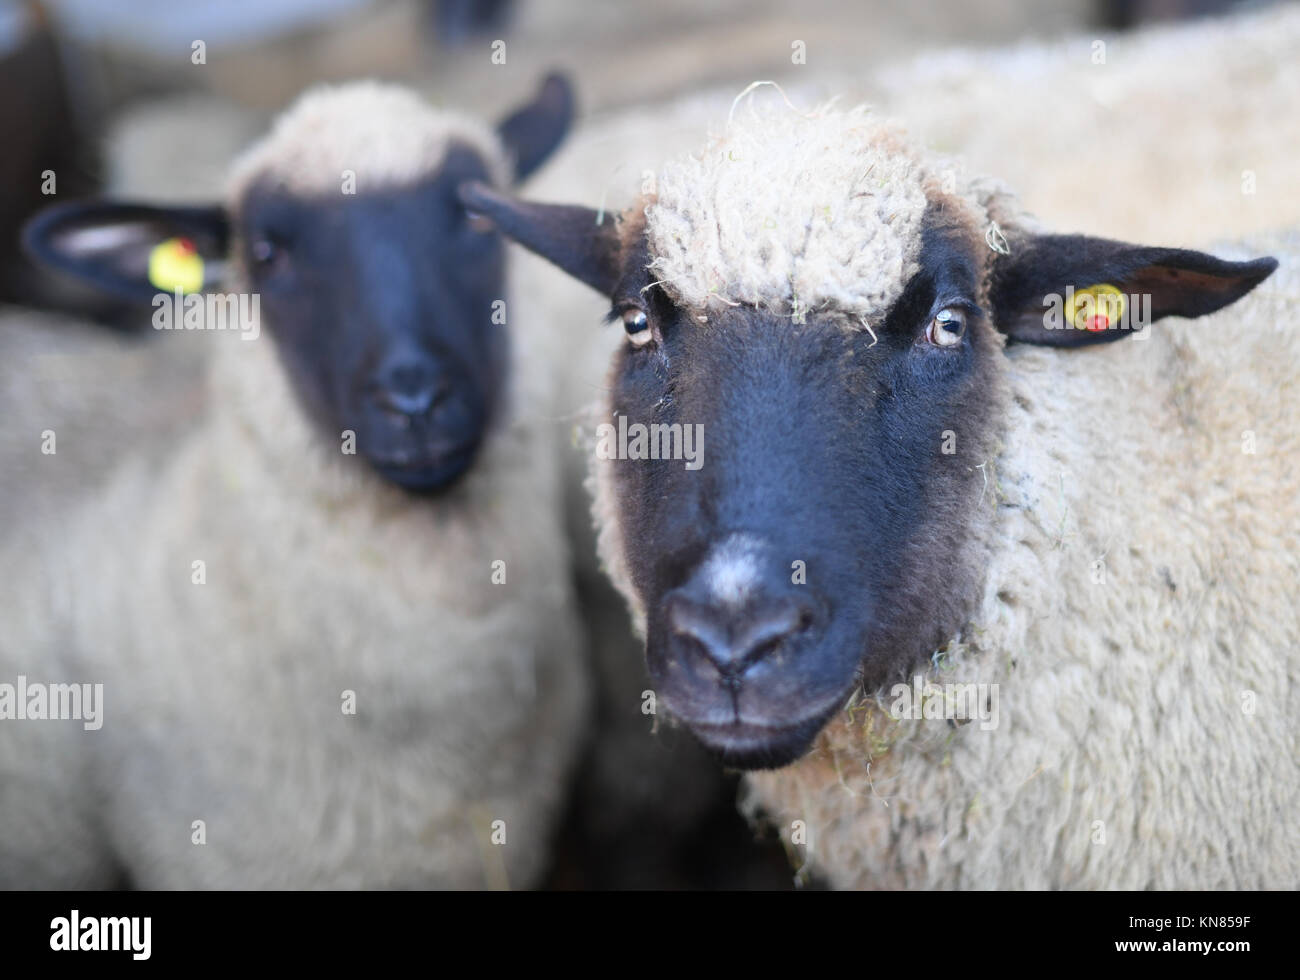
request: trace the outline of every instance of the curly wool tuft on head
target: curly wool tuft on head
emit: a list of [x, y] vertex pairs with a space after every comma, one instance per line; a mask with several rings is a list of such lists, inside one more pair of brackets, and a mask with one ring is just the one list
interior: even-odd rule
[[476, 119], [433, 106], [408, 89], [393, 85], [368, 81], [316, 87], [303, 94], [277, 121], [270, 133], [247, 151], [234, 163], [227, 196], [236, 202], [253, 181], [268, 177], [291, 191], [304, 195], [341, 193], [345, 170], [355, 174], [355, 192], [408, 185], [438, 170], [452, 142], [467, 145], [481, 155], [498, 185], [508, 184], [509, 164], [499, 139], [491, 129]]
[[666, 165], [659, 178], [656, 198], [645, 208], [653, 269], [675, 301], [695, 309], [738, 302], [779, 314], [834, 310], [857, 316], [878, 313], [898, 298], [907, 280], [916, 272], [922, 222], [927, 205], [925, 168], [899, 130], [873, 117], [866, 107], [838, 111], [828, 106], [807, 114], [785, 107], [740, 113], [700, 154]]

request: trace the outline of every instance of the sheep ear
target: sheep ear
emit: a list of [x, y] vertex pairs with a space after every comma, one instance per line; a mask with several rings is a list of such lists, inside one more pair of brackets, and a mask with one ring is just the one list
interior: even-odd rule
[[148, 304], [158, 292], [196, 292], [219, 284], [230, 232], [226, 215], [221, 207], [157, 207], [140, 204], [89, 201], [64, 203], [41, 211], [23, 229], [23, 249], [36, 263], [78, 279], [111, 296]]
[[573, 89], [566, 77], [558, 73], [552, 73], [546, 77], [534, 99], [509, 115], [497, 127], [498, 134], [514, 161], [516, 182], [523, 180], [547, 159], [565, 137], [572, 123], [575, 112], [575, 101]]
[[1011, 241], [1011, 253], [996, 259], [989, 292], [994, 324], [1012, 340], [1039, 345], [1073, 347], [1113, 341], [1136, 333], [1165, 316], [1197, 317], [1212, 313], [1242, 298], [1278, 267], [1273, 257], [1237, 262], [1192, 250], [1141, 246], [1078, 235], [1038, 235]]
[[490, 219], [499, 231], [604, 295], [609, 296], [617, 286], [620, 276], [621, 242], [613, 215], [585, 207], [542, 204], [519, 200], [499, 193], [479, 182], [468, 182], [460, 186], [460, 197], [467, 209]]

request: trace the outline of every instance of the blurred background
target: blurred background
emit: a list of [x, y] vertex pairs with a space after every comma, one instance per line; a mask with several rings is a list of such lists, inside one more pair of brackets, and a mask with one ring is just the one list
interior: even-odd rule
[[[900, 4], [877, 0], [733, 0], [588, 3], [580, 0], [131, 0], [0, 0], [0, 111], [8, 150], [0, 167], [5, 189], [0, 217], [0, 299], [55, 301], [14, 252], [14, 229], [41, 201], [39, 172], [55, 170], [64, 195], [139, 187], [139, 175], [148, 172], [150, 197], [191, 198], [211, 195], [229, 157], [260, 131], [268, 117], [313, 83], [375, 76], [415, 85], [437, 102], [495, 118], [552, 67], [566, 69], [577, 85], [584, 117], [598, 117], [632, 104], [657, 102], [700, 89], [743, 86], [756, 79], [863, 77], [886, 65], [950, 47], [992, 47], [1037, 39], [1044, 41], [1267, 6], [1262, 0], [929, 0]], [[804, 63], [792, 61], [792, 42], [805, 45]]]
[[[80, 295], [28, 267], [16, 248], [23, 219], [49, 201], [47, 174], [55, 174], [59, 199], [102, 193], [172, 201], [213, 199], [227, 165], [297, 93], [316, 83], [370, 76], [405, 82], [435, 101], [491, 120], [516, 103], [552, 68], [567, 71], [580, 97], [575, 145], [608, 149], [611, 172], [638, 114], [657, 106], [697, 143], [704, 133], [691, 113], [701, 92], [710, 117], [750, 82], [768, 78], [806, 96], [852, 91], [897, 114], [925, 141], [1011, 181], [1035, 212], [1068, 230], [1199, 244], [1300, 222], [1300, 178], [1295, 167], [1298, 19], [1261, 0], [801, 0], [668, 0], [599, 3], [575, 0], [0, 0], [0, 302], [61, 309], [125, 328], [142, 327], [148, 317]], [[655, 732], [635, 706], [647, 681], [620, 602], [598, 576], [580, 574], [602, 696], [550, 879], [551, 887], [807, 887], [776, 838], [739, 816], [736, 782], [672, 728]], [[567, 178], [563, 153], [539, 180], [543, 198], [574, 197], [596, 205], [607, 189]], [[624, 174], [630, 190], [639, 169]]]

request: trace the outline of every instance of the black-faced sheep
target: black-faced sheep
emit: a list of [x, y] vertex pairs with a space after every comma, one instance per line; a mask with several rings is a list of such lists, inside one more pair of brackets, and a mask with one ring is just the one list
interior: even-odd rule
[[[152, 338], [155, 347], [206, 339], [213, 349], [205, 412], [162, 464], [130, 457], [92, 499], [53, 525], [18, 529], [4, 543], [6, 629], [0, 650], [0, 862], [0, 882], [10, 886], [101, 886], [125, 879], [143, 887], [525, 886], [540, 873], [581, 725], [585, 689], [559, 504], [557, 453], [543, 410], [551, 380], [538, 367], [528, 329], [537, 311], [511, 308], [501, 238], [465, 217], [454, 191], [468, 177], [507, 183], [537, 166], [565, 132], [572, 111], [567, 87], [555, 79], [495, 131], [387, 86], [358, 84], [308, 93], [237, 165], [225, 207], [179, 209], [91, 203], [58, 207], [32, 225], [28, 246], [46, 262], [126, 296], [147, 296], [174, 283], [260, 300], [260, 320], [233, 316], [229, 332], [175, 331]], [[16, 721], [18, 691], [58, 683], [103, 685], [95, 731], [76, 721]], [[23, 414], [30, 448], [15, 466], [77, 466], [76, 440], [42, 458], [40, 412]]]
[[[1278, 264], [1042, 231], [997, 184], [977, 179], [946, 187], [948, 171], [862, 111], [741, 111], [703, 153], [660, 170], [655, 194], [616, 219], [588, 208], [524, 203], [471, 183], [462, 198], [506, 233], [608, 297], [628, 336], [611, 367], [593, 481], [601, 557], [638, 621], [659, 702], [731, 766], [785, 768], [748, 777], [754, 806], [768, 810], [836, 885], [1150, 887], [1293, 885], [1300, 871], [1291, 814], [1300, 802], [1294, 741], [1297, 559], [1295, 359], [1300, 349], [1293, 302], [1263, 295], [1199, 325], [1152, 321], [1210, 315], [1249, 294]], [[702, 436], [702, 467], [685, 450], [688, 429]]]

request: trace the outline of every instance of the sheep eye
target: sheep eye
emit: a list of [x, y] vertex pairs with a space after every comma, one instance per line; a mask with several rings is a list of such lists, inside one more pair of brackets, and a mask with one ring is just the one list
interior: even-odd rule
[[653, 332], [649, 325], [646, 313], [639, 309], [627, 309], [621, 315], [625, 331], [630, 342], [637, 347], [643, 347], [651, 341]]
[[966, 315], [960, 308], [948, 307], [939, 311], [931, 321], [926, 332], [926, 340], [937, 347], [953, 348], [960, 344], [966, 328]]
[[264, 272], [270, 270], [284, 259], [285, 255], [283, 248], [267, 238], [258, 238], [253, 241], [250, 248], [250, 255], [253, 265], [260, 271]]

